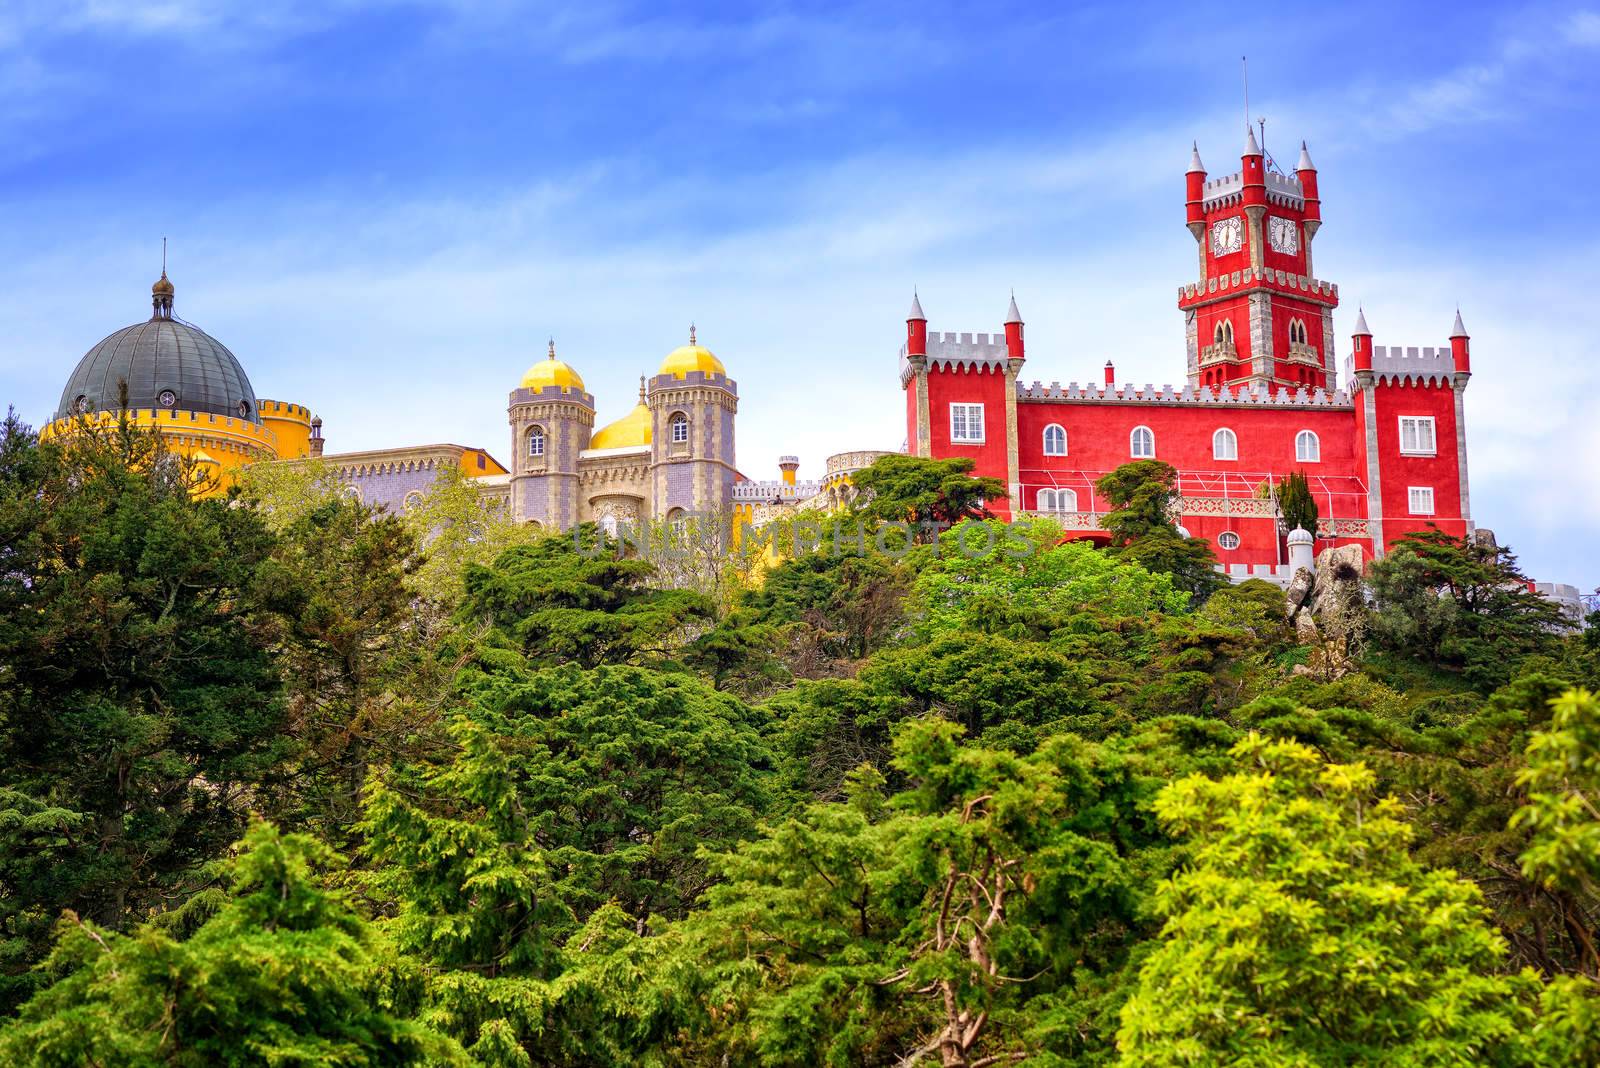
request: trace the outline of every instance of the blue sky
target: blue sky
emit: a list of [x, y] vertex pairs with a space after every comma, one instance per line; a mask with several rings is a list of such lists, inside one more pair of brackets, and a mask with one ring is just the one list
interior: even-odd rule
[[1591, 414], [1600, 389], [1600, 210], [1600, 8], [1568, 4], [1255, 6], [1176, 19], [1172, 4], [841, 4], [515, 3], [508, 0], [0, 0], [1, 397], [37, 423], [47, 417], [76, 358], [107, 332], [144, 317], [165, 234], [180, 313], [226, 342], [245, 363], [259, 395], [306, 403], [322, 414], [333, 451], [450, 440], [506, 452], [505, 395], [551, 334], [597, 396], [601, 423], [619, 415], [692, 319], [741, 384], [740, 463], [751, 476], [771, 477], [778, 453], [798, 452], [807, 476], [834, 450], [899, 446], [905, 433], [895, 360], [913, 284], [935, 329], [998, 331], [1012, 286], [1030, 329], [1030, 379], [1091, 380], [1108, 357], [1136, 383], [1181, 381], [1184, 337], [1174, 295], [1196, 266], [1183, 219], [1183, 174], [1192, 138], [1215, 174], [1235, 169], [1241, 136], [1239, 55], [1250, 54], [1252, 114], [1267, 117], [1267, 149], [1289, 162], [1305, 137], [1321, 172], [1325, 225], [1317, 240], [1317, 274], [1341, 285], [1340, 337], [1362, 303], [1379, 344], [1443, 344], [1458, 301], [1475, 344], [1468, 410], [1474, 509], [1537, 577], [1600, 586], [1600, 421]]

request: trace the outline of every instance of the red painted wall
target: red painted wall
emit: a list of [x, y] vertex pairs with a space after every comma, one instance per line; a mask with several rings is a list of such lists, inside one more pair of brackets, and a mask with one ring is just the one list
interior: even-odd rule
[[[1456, 537], [1465, 534], [1465, 522], [1462, 516], [1454, 396], [1451, 386], [1395, 383], [1374, 386], [1385, 538], [1390, 543], [1403, 532], [1426, 530], [1430, 522]], [[1405, 416], [1432, 416], [1435, 420], [1436, 452], [1433, 456], [1401, 455], [1400, 417]], [[1409, 490], [1411, 486], [1430, 486], [1434, 489], [1435, 513], [1432, 517], [1409, 515]]]
[[[1007, 478], [1007, 449], [1005, 427], [1005, 374], [997, 368], [947, 370], [931, 366], [928, 372], [932, 450], [935, 458], [968, 457], [975, 460], [974, 475], [995, 477], [1005, 482]], [[980, 403], [984, 405], [985, 441], [981, 444], [952, 443], [950, 439], [950, 407], [951, 403]], [[990, 504], [990, 509], [1009, 518], [1009, 502], [997, 501]]]

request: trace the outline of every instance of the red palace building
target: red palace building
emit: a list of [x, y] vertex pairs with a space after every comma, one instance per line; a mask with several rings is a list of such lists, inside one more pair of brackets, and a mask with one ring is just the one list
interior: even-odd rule
[[1127, 462], [1148, 457], [1165, 461], [1179, 471], [1180, 524], [1192, 536], [1208, 539], [1231, 576], [1284, 577], [1287, 552], [1270, 491], [1288, 472], [1304, 472], [1319, 506], [1316, 548], [1359, 543], [1367, 556], [1380, 556], [1400, 535], [1434, 526], [1455, 536], [1471, 532], [1463, 399], [1470, 373], [1469, 342], [1458, 311], [1447, 347], [1377, 347], [1360, 313], [1342, 378], [1336, 363], [1332, 314], [1338, 303], [1338, 287], [1313, 275], [1312, 246], [1321, 224], [1318, 175], [1303, 144], [1293, 176], [1271, 168], [1251, 131], [1237, 172], [1210, 179], [1196, 149], [1186, 176], [1186, 223], [1198, 246], [1199, 278], [1177, 291], [1187, 337], [1187, 379], [1183, 387], [1116, 385], [1113, 363], [1106, 362], [1103, 384], [1024, 383], [1025, 329], [1013, 297], [1002, 334], [934, 333], [914, 296], [900, 363], [910, 452], [928, 458], [971, 457], [977, 474], [998, 477], [1010, 487], [1010, 500], [990, 502], [997, 515], [1050, 514], [1086, 538], [1105, 537], [1097, 520], [1108, 508], [1093, 489], [1096, 478]]

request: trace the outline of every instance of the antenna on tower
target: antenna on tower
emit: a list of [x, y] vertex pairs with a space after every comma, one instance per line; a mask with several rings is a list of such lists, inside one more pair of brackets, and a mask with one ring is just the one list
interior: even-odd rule
[[1245, 125], [1248, 132], [1251, 123], [1248, 90], [1248, 69], [1247, 56], [1242, 56], [1241, 59], [1243, 82], [1244, 96], [1244, 111]]

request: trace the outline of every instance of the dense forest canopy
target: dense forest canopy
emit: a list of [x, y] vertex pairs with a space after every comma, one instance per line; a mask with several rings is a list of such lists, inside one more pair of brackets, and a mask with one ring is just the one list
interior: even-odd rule
[[[366, 508], [314, 463], [255, 469], [229, 497], [196, 495], [194, 473], [152, 437], [123, 426], [43, 442], [13, 417], [0, 433], [0, 1063], [23, 1066], [377, 1065], [628, 1066], [1552, 1065], [1600, 1061], [1600, 628], [1575, 629], [1528, 589], [1511, 553], [1486, 541], [1414, 536], [1359, 575], [1305, 576], [1299, 588], [1220, 581], [1207, 545], [1175, 529], [1171, 468], [1146, 460], [1107, 474], [1109, 546], [1070, 541], [1048, 520], [998, 524], [983, 506], [1004, 488], [971, 477], [970, 463], [888, 457], [861, 475], [853, 509], [803, 518], [819, 536], [776, 555], [675, 528], [647, 541], [684, 552], [640, 553], [594, 528], [548, 535], [485, 511], [468, 483], [447, 476], [421, 506], [396, 516]], [[889, 525], [907, 534], [877, 552]]]

